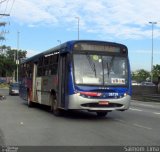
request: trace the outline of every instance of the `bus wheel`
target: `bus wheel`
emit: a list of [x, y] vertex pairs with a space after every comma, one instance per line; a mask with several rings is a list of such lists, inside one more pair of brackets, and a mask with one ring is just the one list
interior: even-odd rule
[[97, 116], [100, 117], [104, 117], [109, 113], [107, 112], [97, 112]]
[[33, 105], [32, 100], [31, 102], [30, 98], [28, 94], [27, 99], [28, 107], [32, 107]]
[[61, 116], [62, 112], [58, 107], [58, 103], [56, 97], [53, 101], [53, 112], [55, 116]]

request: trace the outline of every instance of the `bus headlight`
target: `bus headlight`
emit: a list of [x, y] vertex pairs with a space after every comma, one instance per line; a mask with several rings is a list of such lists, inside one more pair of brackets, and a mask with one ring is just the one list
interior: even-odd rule
[[125, 97], [129, 94], [126, 93], [124, 93], [124, 97]]
[[78, 95], [85, 97], [99, 97], [103, 94], [102, 93], [96, 92], [77, 92], [77, 96]]

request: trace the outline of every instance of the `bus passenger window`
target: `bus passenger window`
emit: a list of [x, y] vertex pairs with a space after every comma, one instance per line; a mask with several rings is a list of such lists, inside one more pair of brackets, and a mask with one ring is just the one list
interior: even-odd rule
[[49, 69], [48, 74], [51, 75], [51, 69]]

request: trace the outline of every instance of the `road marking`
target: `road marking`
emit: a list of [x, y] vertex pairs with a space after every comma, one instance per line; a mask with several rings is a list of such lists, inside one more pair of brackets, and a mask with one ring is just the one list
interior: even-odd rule
[[132, 103], [130, 104], [134, 106], [135, 104], [136, 106], [139, 105], [146, 107], [152, 107], [153, 108], [157, 106], [155, 105], [148, 104], [138, 103]]
[[20, 125], [23, 125], [25, 123], [21, 122], [20, 121]]
[[154, 114], [159, 115], [160, 115], [160, 113], [158, 112], [153, 112]]
[[[134, 123], [133, 125], [139, 128], [150, 130], [152, 130], [152, 128], [138, 124]], [[131, 126], [132, 125], [123, 120], [119, 119], [115, 119], [115, 120], [120, 122], [121, 124], [125, 125], [129, 126], [127, 125]]]
[[148, 107], [155, 107], [155, 106], [147, 104], [138, 104], [140, 105]]
[[126, 123], [126, 121], [119, 119], [115, 118], [117, 119], [113, 119], [115, 120], [123, 123]]
[[131, 104], [137, 104], [142, 105], [140, 104], [144, 105], [150, 105], [156, 107], [154, 106], [160, 105], [160, 103], [158, 102], [148, 102], [144, 104], [143, 103], [143, 101], [134, 100], [130, 100], [132, 101]]
[[134, 126], [145, 129], [149, 130], [153, 129], [152, 128], [144, 126], [137, 124], [133, 124]]
[[134, 108], [129, 108], [130, 110], [137, 111], [144, 111], [139, 109]]

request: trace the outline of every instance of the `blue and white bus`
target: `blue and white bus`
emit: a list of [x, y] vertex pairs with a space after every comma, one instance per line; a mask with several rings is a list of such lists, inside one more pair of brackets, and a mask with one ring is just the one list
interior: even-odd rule
[[128, 109], [130, 104], [131, 98], [131, 81], [130, 66], [128, 56], [128, 50], [126, 46], [121, 44], [110, 42], [99, 41], [83, 40], [78, 40], [76, 41], [69, 41], [56, 47], [50, 49], [25, 60], [21, 63], [20, 68], [20, 96], [28, 101], [28, 106], [32, 106], [34, 102], [50, 106], [53, 111], [55, 115], [60, 115], [63, 110], [87, 110], [91, 112], [96, 112], [98, 116], [106, 116], [107, 113], [115, 110], [124, 111]]

